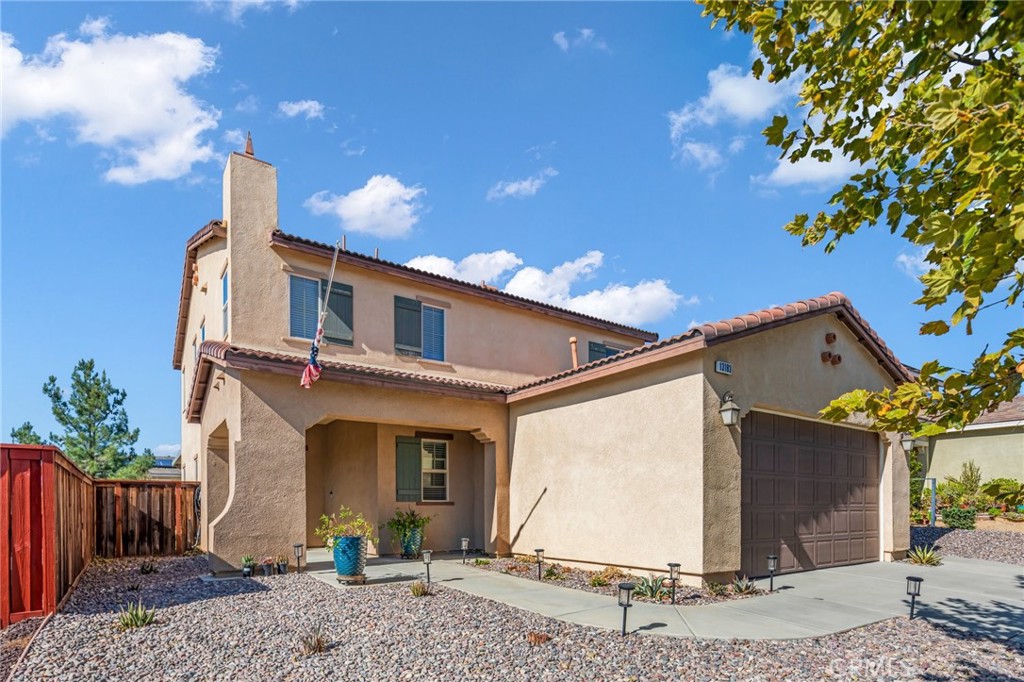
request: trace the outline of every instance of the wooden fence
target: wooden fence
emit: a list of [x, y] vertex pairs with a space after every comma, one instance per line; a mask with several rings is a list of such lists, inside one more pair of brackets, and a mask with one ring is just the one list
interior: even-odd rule
[[109, 557], [183, 554], [192, 546], [197, 526], [193, 507], [198, 484], [172, 481], [114, 481], [93, 479], [76, 467], [53, 446], [0, 444], [0, 627], [32, 617], [56, 612], [94, 556]]

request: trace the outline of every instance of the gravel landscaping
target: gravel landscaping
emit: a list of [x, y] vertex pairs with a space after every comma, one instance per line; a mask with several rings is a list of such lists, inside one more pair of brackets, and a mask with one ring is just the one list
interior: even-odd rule
[[[207, 571], [204, 558], [160, 559], [158, 574], [139, 575], [137, 561], [119, 560], [90, 567], [66, 607], [40, 633], [18, 672], [18, 680], [185, 680], [260, 679], [289, 680], [623, 680], [808, 680], [831, 679], [1013, 680], [1024, 676], [1024, 642], [998, 643], [954, 633], [918, 620], [895, 619], [849, 632], [816, 639], [785, 642], [749, 642], [677, 639], [633, 634], [624, 638], [615, 633], [564, 623], [436, 585], [434, 595], [415, 599], [405, 583], [336, 589], [305, 574], [210, 582], [199, 579]], [[122, 633], [115, 626], [118, 606], [141, 597], [144, 604], [158, 606], [154, 625]], [[298, 635], [320, 623], [329, 645], [323, 654], [307, 656], [296, 653]], [[527, 636], [532, 632], [550, 636], [545, 643], [531, 644]]]
[[913, 526], [911, 530], [911, 546], [935, 544], [941, 555], [1001, 562], [1024, 566], [1024, 533], [1004, 531], [970, 530]]
[[[611, 596], [617, 596], [617, 583], [622, 582], [638, 582], [642, 576], [624, 573], [610, 567], [600, 571], [590, 571], [549, 562], [544, 562], [544, 582], [553, 585]], [[531, 557], [519, 558], [509, 558], [476, 560], [470, 563], [475, 567], [531, 580], [537, 581], [537, 568], [535, 560]], [[755, 594], [737, 594], [732, 591], [731, 586], [724, 585], [719, 587], [724, 591], [719, 594], [713, 594], [706, 588], [698, 588], [679, 584], [676, 589], [676, 604], [681, 606], [709, 604], [736, 599], [746, 598]], [[634, 593], [633, 600], [653, 603], [669, 603], [670, 597], [667, 591], [662, 599], [654, 599]], [[590, 580], [599, 575], [605, 578], [606, 585], [593, 585]], [[669, 584], [666, 580], [665, 584], [667, 589]], [[646, 574], [643, 578], [651, 578]]]
[[18, 659], [23, 650], [42, 621], [40, 618], [32, 618], [11, 625], [4, 629], [0, 629], [0, 680], [5, 680], [9, 674], [10, 670]]

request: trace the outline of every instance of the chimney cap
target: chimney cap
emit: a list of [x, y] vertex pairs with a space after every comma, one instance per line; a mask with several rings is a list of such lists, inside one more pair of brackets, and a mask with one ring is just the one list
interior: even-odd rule
[[244, 153], [248, 156], [254, 156], [254, 151], [252, 139], [251, 132], [247, 132], [247, 136]]

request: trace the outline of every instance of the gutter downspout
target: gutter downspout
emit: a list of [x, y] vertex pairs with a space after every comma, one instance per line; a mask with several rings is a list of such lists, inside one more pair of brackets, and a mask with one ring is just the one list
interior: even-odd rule
[[572, 366], [574, 370], [578, 368], [579, 364], [577, 352], [577, 338], [574, 336], [569, 339], [571, 354]]

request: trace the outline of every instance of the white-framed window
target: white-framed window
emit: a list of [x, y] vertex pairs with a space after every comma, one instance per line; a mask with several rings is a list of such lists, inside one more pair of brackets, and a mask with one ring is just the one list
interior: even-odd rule
[[448, 445], [447, 441], [423, 439], [421, 443], [421, 500], [425, 502], [448, 502]]
[[226, 268], [221, 278], [222, 302], [222, 324], [223, 336], [226, 340], [229, 330], [228, 296], [229, 285], [227, 269]]
[[[289, 335], [295, 338], [314, 338], [319, 320], [319, 306], [326, 293], [327, 281], [314, 279], [297, 275], [289, 275]], [[354, 335], [353, 328], [353, 286], [338, 282], [333, 282], [330, 296], [327, 299], [328, 313], [324, 321], [324, 337], [328, 342], [345, 346], [353, 346]]]
[[426, 304], [418, 300], [395, 296], [395, 353], [443, 362], [446, 358], [445, 341], [445, 312], [443, 308]]

